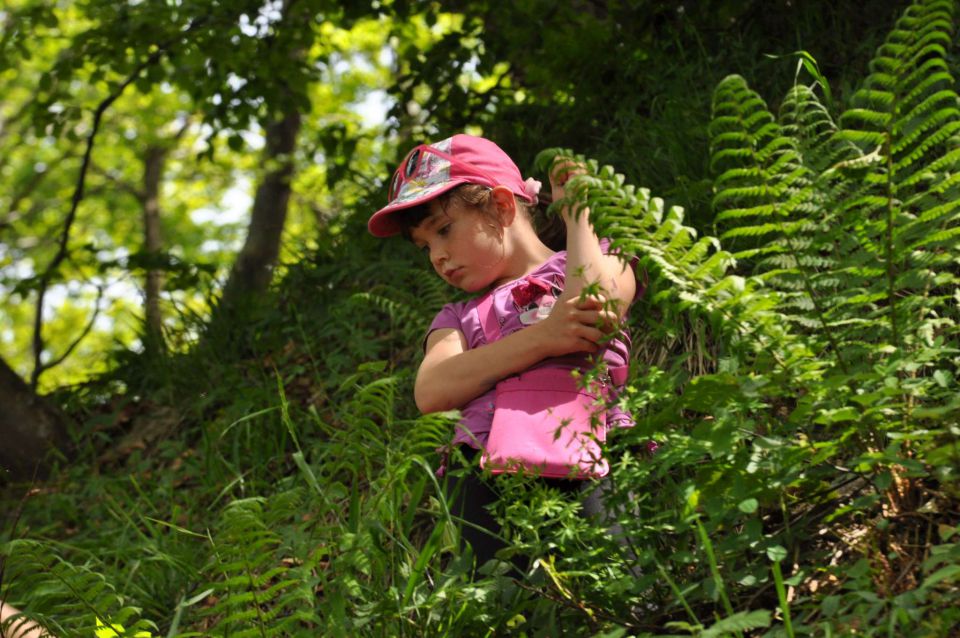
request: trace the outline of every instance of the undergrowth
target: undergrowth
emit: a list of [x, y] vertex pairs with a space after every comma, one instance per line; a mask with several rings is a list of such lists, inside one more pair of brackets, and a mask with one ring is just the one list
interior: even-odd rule
[[[595, 163], [569, 185], [570, 196], [590, 205], [598, 230], [626, 255], [636, 255], [646, 292], [631, 313], [635, 347], [631, 379], [619, 400], [636, 416], [636, 428], [613, 432], [608, 451], [613, 471], [606, 499], [617, 520], [592, 521], [572, 499], [528, 479], [504, 477], [498, 514], [509, 546], [502, 558], [474, 571], [436, 477], [437, 449], [447, 441], [455, 414], [416, 415], [410, 385], [425, 328], [447, 293], [406, 246], [387, 256], [356, 227], [288, 271], [268, 304], [226, 335], [209, 335], [190, 355], [164, 362], [131, 361], [101, 383], [76, 392], [75, 409], [84, 415], [86, 457], [28, 492], [4, 545], [3, 595], [60, 636], [90, 636], [99, 621], [119, 635], [314, 636], [948, 636], [960, 622], [958, 519], [958, 311], [960, 109], [948, 60], [956, 23], [953, 2], [915, 2], [877, 53], [868, 79], [847, 110], [834, 117], [816, 98], [816, 87], [795, 86], [775, 117], [741, 77], [732, 76], [718, 86], [711, 128], [718, 238], [700, 236], [683, 222], [685, 214]], [[156, 384], [180, 407], [175, 433], [105, 457], [106, 439], [156, 413]], [[561, 150], [540, 156], [545, 167]]]

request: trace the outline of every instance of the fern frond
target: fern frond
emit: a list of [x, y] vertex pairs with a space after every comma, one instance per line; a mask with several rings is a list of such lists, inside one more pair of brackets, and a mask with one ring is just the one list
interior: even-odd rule
[[[213, 590], [215, 603], [203, 612], [212, 622], [211, 633], [215, 635], [229, 635], [247, 638], [261, 638], [265, 636], [286, 636], [306, 631], [319, 621], [313, 615], [314, 600], [310, 572], [314, 566], [310, 557], [285, 556], [283, 538], [266, 523], [270, 516], [263, 511], [273, 506], [272, 501], [260, 497], [235, 501], [227, 506], [221, 516], [220, 524], [211, 536], [213, 547], [213, 560], [207, 570], [211, 580], [201, 587]], [[285, 512], [278, 520], [286, 520], [289, 514]]]
[[[882, 264], [872, 270], [885, 273], [870, 282], [874, 290], [841, 303], [840, 307], [858, 304], [886, 306], [890, 336], [897, 339], [904, 327], [897, 301], [933, 285], [921, 266], [924, 252], [937, 249], [942, 241], [950, 241], [950, 227], [957, 223], [957, 208], [950, 203], [956, 199], [958, 181], [952, 178], [960, 158], [953, 141], [960, 130], [960, 110], [947, 58], [954, 34], [952, 2], [914, 2], [878, 51], [863, 91], [854, 95], [854, 107], [840, 119], [847, 128], [840, 136], [847, 140], [882, 139], [873, 155], [883, 161], [857, 167], [867, 171], [858, 188], [846, 188], [839, 204], [851, 232], [859, 241], [860, 248]], [[936, 178], [946, 172], [943, 182]], [[875, 91], [882, 87], [883, 98]]]
[[12, 586], [0, 594], [5, 600], [32, 611], [29, 618], [53, 634], [64, 638], [92, 636], [98, 625], [116, 626], [118, 635], [133, 637], [139, 632], [145, 632], [149, 635], [156, 631], [156, 626], [140, 617], [140, 610], [114, 587], [97, 567], [97, 561], [91, 556], [81, 562], [72, 562], [65, 559], [54, 545], [34, 540], [14, 540], [3, 546], [4, 581]]
[[[590, 206], [592, 221], [599, 235], [609, 237], [626, 254], [638, 256], [639, 267], [650, 279], [645, 303], [666, 315], [708, 318], [722, 333], [719, 338], [738, 347], [746, 346], [755, 352], [764, 350], [757, 343], [790, 343], [785, 324], [772, 319], [771, 314], [776, 307], [776, 296], [761, 287], [759, 280], [730, 274], [736, 263], [734, 255], [722, 247], [718, 239], [710, 237], [698, 238], [695, 230], [683, 224], [683, 210], [675, 205], [665, 210], [662, 200], [651, 197], [646, 189], [627, 190], [613, 171], [600, 169], [591, 174], [575, 178], [568, 184], [569, 196]], [[737, 120], [749, 122], [766, 141], [756, 148], [779, 148], [779, 142], [770, 147], [766, 137], [770, 129], [770, 117], [747, 114]], [[572, 153], [553, 149], [541, 153], [537, 161], [540, 167], [546, 169], [554, 156]], [[611, 198], [619, 202], [620, 210], [594, 204]], [[778, 150], [767, 154], [773, 164], [779, 160]], [[713, 129], [719, 132], [730, 123], [719, 122]], [[728, 142], [740, 138], [730, 136], [725, 138]]]

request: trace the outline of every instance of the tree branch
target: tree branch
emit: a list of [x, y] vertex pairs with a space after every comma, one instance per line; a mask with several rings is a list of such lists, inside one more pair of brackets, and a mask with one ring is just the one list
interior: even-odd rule
[[97, 286], [98, 292], [94, 311], [88, 323], [82, 332], [64, 352], [59, 358], [47, 364], [43, 364], [40, 372], [43, 372], [61, 364], [74, 350], [79, 344], [84, 339], [88, 336], [91, 331], [100, 312], [100, 304], [104, 295], [104, 286]]

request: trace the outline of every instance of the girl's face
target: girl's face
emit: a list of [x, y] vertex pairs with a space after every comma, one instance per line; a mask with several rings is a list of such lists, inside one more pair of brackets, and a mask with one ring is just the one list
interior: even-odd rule
[[430, 215], [410, 232], [412, 241], [427, 254], [434, 269], [440, 277], [450, 284], [467, 292], [481, 291], [503, 278], [506, 263], [502, 229], [480, 211], [454, 198], [443, 208], [436, 200], [430, 203]]

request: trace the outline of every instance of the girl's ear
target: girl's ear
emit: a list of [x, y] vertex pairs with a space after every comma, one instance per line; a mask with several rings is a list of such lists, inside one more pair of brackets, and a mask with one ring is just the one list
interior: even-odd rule
[[491, 193], [491, 199], [495, 207], [498, 219], [503, 227], [511, 226], [516, 218], [517, 212], [516, 201], [512, 192], [504, 186], [496, 186]]

